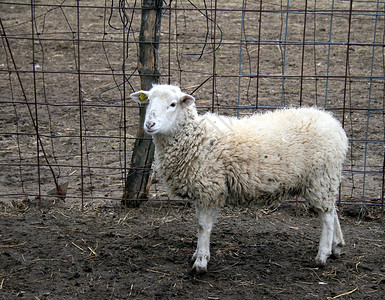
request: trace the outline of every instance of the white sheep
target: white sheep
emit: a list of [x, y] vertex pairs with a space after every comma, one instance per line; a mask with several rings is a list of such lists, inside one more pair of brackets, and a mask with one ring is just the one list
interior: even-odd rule
[[239, 119], [208, 113], [202, 116], [197, 115], [194, 97], [182, 92], [179, 87], [168, 85], [154, 85], [150, 91], [141, 91], [131, 94], [131, 98], [139, 103], [149, 101], [144, 124], [145, 131], [152, 135], [155, 145], [155, 155], [156, 169], [171, 195], [194, 201], [199, 225], [197, 248], [193, 256], [193, 270], [199, 273], [206, 272], [210, 254], [209, 244], [211, 231], [219, 209], [227, 203], [242, 204], [252, 202], [268, 205], [291, 196], [301, 196], [319, 212], [322, 224], [322, 230], [316, 262], [323, 266], [331, 253], [339, 257], [344, 241], [335, 207], [335, 201], [338, 194], [343, 164], [348, 148], [348, 140], [340, 123], [328, 113], [314, 108], [284, 109]]

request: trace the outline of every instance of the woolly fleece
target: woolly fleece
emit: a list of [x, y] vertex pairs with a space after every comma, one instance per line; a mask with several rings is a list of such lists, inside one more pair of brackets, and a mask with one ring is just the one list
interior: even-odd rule
[[170, 194], [195, 201], [200, 208], [211, 208], [222, 207], [227, 203], [246, 204], [250, 202], [266, 205], [297, 195], [307, 200], [310, 205], [323, 212], [332, 210], [338, 193], [343, 163], [348, 149], [348, 140], [340, 123], [329, 113], [313, 108], [284, 109], [239, 119], [221, 116], [209, 113], [202, 116], [198, 115], [194, 104], [184, 108], [173, 126], [173, 130], [166, 134], [154, 134], [156, 170], [166, 185]]

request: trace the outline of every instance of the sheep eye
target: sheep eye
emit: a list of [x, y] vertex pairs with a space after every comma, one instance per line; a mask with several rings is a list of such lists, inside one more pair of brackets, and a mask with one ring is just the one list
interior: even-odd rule
[[174, 103], [171, 104], [170, 107], [175, 107], [176, 105], [175, 101]]

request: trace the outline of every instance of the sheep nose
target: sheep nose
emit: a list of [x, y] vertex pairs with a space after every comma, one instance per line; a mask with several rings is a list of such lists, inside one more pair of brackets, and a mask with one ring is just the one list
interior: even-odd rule
[[155, 122], [151, 121], [147, 121], [146, 124], [147, 129], [150, 129], [155, 126]]

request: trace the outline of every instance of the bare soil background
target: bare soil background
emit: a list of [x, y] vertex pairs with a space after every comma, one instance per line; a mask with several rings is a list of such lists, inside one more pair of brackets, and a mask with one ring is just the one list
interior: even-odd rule
[[102, 207], [83, 213], [60, 203], [46, 202], [41, 210], [33, 203], [24, 203], [22, 207], [2, 210], [0, 217], [1, 244], [0, 249], [0, 298], [6, 299], [227, 299], [385, 299], [385, 260], [384, 225], [382, 221], [365, 221], [352, 217], [342, 216], [341, 222], [347, 245], [340, 259], [329, 259], [326, 267], [318, 268], [314, 263], [320, 231], [318, 218], [301, 207], [297, 218], [294, 205], [285, 205], [276, 211], [258, 210], [254, 208], [226, 208], [221, 214], [213, 231], [211, 248], [212, 256], [207, 274], [201, 276], [191, 272], [190, 260], [196, 245], [196, 225], [194, 211], [189, 204], [148, 202], [138, 209], [124, 209], [120, 207]]

